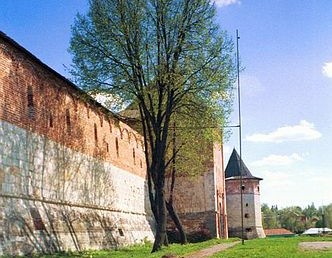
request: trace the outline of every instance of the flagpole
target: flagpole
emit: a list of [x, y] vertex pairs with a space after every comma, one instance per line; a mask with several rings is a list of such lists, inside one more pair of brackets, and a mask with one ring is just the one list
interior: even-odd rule
[[244, 243], [244, 228], [243, 207], [243, 188], [242, 167], [242, 138], [241, 117], [241, 106], [240, 77], [239, 56], [239, 39], [240, 39], [238, 30], [236, 30], [236, 34], [237, 60], [237, 76], [238, 104], [238, 112], [239, 132], [239, 142], [240, 162], [240, 190], [240, 195], [241, 215], [241, 232], [242, 246]]

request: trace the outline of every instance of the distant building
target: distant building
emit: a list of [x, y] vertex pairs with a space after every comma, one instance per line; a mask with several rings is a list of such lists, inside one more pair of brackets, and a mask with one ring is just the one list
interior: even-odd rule
[[245, 239], [264, 238], [265, 235], [262, 224], [259, 183], [262, 179], [252, 175], [234, 148], [225, 171], [226, 197], [226, 203], [228, 219], [228, 232], [230, 237], [241, 237], [242, 228], [241, 213], [241, 176], [242, 174], [243, 204], [243, 233]]
[[264, 229], [264, 234], [265, 232], [266, 237], [291, 237], [296, 236], [296, 234], [284, 228], [276, 228], [274, 229]]
[[303, 231], [303, 235], [316, 235], [327, 234], [331, 234], [332, 230], [330, 228], [326, 228], [327, 227], [323, 228], [311, 228], [307, 229], [304, 233]]

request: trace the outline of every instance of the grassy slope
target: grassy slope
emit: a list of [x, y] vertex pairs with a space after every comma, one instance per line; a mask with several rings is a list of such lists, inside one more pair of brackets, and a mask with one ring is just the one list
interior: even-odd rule
[[[300, 250], [297, 245], [301, 242], [326, 241], [332, 241], [331, 237], [327, 238], [317, 237], [295, 237], [293, 238], [274, 238], [258, 239], [247, 241], [246, 240], [244, 245], [239, 244], [234, 247], [213, 256], [215, 258], [219, 257], [228, 258], [250, 257], [261, 258], [314, 258], [318, 257], [327, 258], [332, 258], [332, 249], [320, 251], [310, 251]], [[151, 249], [151, 245], [149, 244], [124, 248], [117, 251], [94, 251], [77, 254], [56, 255], [48, 256], [41, 256], [46, 258], [55, 257], [75, 257], [98, 258], [106, 258], [110, 257], [123, 258], [128, 258], [132, 257], [137, 258], [159, 258], [165, 254], [176, 254], [180, 256], [186, 254], [188, 254], [215, 244], [233, 241], [237, 241], [239, 239], [224, 240], [214, 239], [212, 240], [195, 244], [189, 244], [184, 246], [178, 245], [171, 245], [159, 252], [152, 254], [150, 253]]]
[[288, 258], [304, 258], [308, 257], [313, 258], [317, 257], [330, 258], [332, 257], [332, 249], [326, 250], [317, 250], [311, 251], [301, 250], [298, 246], [300, 242], [327, 241], [332, 241], [332, 238], [312, 237], [296, 237], [292, 238], [275, 238], [257, 239], [249, 241], [245, 241], [244, 245], [240, 244], [231, 249], [225, 251], [219, 254], [212, 256], [215, 258], [219, 257], [228, 258], [248, 257], [263, 258], [279, 258], [283, 257]]
[[237, 241], [238, 239], [223, 240], [217, 239], [213, 239], [211, 240], [194, 244], [188, 244], [184, 246], [177, 244], [173, 244], [166, 248], [164, 248], [159, 252], [151, 254], [152, 245], [150, 244], [143, 245], [139, 245], [121, 249], [116, 251], [96, 251], [86, 252], [78, 254], [54, 255], [50, 255], [40, 256], [45, 258], [66, 257], [70, 257], [103, 258], [113, 257], [120, 258], [128, 258], [132, 257], [137, 258], [159, 258], [165, 254], [173, 254], [182, 255], [191, 253], [208, 247], [216, 244], [228, 242]]

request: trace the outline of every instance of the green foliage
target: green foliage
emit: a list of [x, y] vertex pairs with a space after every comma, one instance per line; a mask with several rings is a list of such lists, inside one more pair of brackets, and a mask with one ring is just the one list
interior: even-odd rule
[[262, 212], [263, 224], [263, 228], [266, 229], [270, 229], [279, 228], [281, 227], [280, 222], [278, 218], [278, 211], [276, 207], [275, 209], [273, 205], [270, 210], [267, 204], [262, 204], [261, 210]]
[[101, 0], [91, 0], [90, 9], [87, 15], [78, 15], [72, 30], [72, 36], [70, 50], [73, 55], [73, 66], [71, 71], [76, 82], [84, 89], [94, 94], [102, 92], [112, 95], [120, 107], [125, 103], [146, 103], [151, 116], [160, 110], [165, 110], [170, 99], [163, 97], [173, 91], [174, 93], [173, 105], [170, 111], [190, 123], [197, 119], [195, 126], [205, 126], [222, 127], [229, 112], [232, 99], [231, 94], [232, 85], [235, 78], [235, 68], [233, 60], [233, 44], [225, 32], [221, 31], [214, 22], [215, 8], [207, 1], [198, 0], [190, 1], [177, 1], [173, 0], [157, 1], [129, 0], [125, 1]]
[[[158, 250], [164, 242], [165, 234], [166, 215], [164, 195], [165, 177], [167, 167], [180, 149], [171, 154], [167, 147], [171, 144], [169, 128], [174, 121], [190, 126], [218, 127], [221, 129], [227, 116], [231, 101], [231, 90], [236, 75], [233, 54], [233, 44], [226, 34], [220, 30], [214, 21], [215, 6], [208, 0], [91, 0], [89, 12], [85, 15], [78, 15], [72, 30], [70, 49], [73, 55], [73, 66], [71, 72], [78, 84], [92, 94], [104, 93], [112, 96], [119, 106], [129, 104], [138, 107], [145, 146], [145, 155], [147, 167], [147, 178], [151, 208], [157, 223], [154, 251]], [[198, 153], [184, 144], [191, 140], [201, 140], [200, 146], [212, 131], [206, 128], [200, 132], [178, 133], [183, 153], [178, 162], [183, 165], [189, 156], [199, 157]]]
[[[262, 211], [263, 227], [267, 229], [283, 227], [295, 233], [303, 233], [306, 229], [314, 227], [331, 227], [332, 223], [332, 204], [325, 206], [317, 208], [312, 204], [303, 209], [297, 206], [287, 207], [282, 209], [278, 209], [277, 206], [272, 206], [270, 209], [267, 204], [262, 204], [261, 211]], [[322, 222], [324, 217], [324, 223]]]

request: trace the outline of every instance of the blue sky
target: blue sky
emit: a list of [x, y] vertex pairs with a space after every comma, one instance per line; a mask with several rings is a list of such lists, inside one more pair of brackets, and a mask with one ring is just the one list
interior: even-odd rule
[[[295, 205], [305, 206], [313, 202], [318, 206], [332, 203], [332, 175], [331, 171], [332, 135], [331, 131], [332, 127], [332, 68], [332, 2], [322, 0], [318, 1], [310, 0], [303, 1], [297, 0], [280, 0], [240, 1], [219, 1], [225, 5], [218, 7], [218, 23], [235, 36], [235, 30], [238, 29], [241, 37], [239, 42], [241, 61], [246, 70], [241, 74], [242, 133], [243, 137], [242, 146], [243, 159], [253, 174], [265, 178], [261, 183], [261, 201], [271, 205], [276, 204], [280, 207]], [[233, 147], [238, 148], [238, 134], [235, 130], [232, 137], [225, 147], [227, 158]], [[232, 117], [233, 123], [237, 123], [236, 115]]]
[[[242, 126], [242, 152], [244, 161], [254, 175], [265, 179], [261, 182], [261, 201], [272, 205], [276, 204], [280, 207], [295, 205], [305, 206], [314, 202], [316, 206], [332, 203], [332, 113], [332, 0], [261, 0], [257, 1], [241, 0], [218, 0], [217, 5], [217, 21], [235, 40], [235, 32], [238, 28], [241, 37], [239, 42], [241, 62], [245, 69], [241, 74]], [[71, 58], [67, 51], [70, 37], [70, 28], [77, 12], [85, 13], [89, 5], [86, 0], [68, 0], [64, 1], [52, 0], [0, 0], [0, 29], [51, 67], [68, 78], [65, 66], [70, 66]], [[234, 129], [232, 137], [225, 145], [225, 153], [226, 163], [233, 147], [238, 148], [238, 132]], [[235, 106], [230, 124], [237, 124], [237, 110]]]

